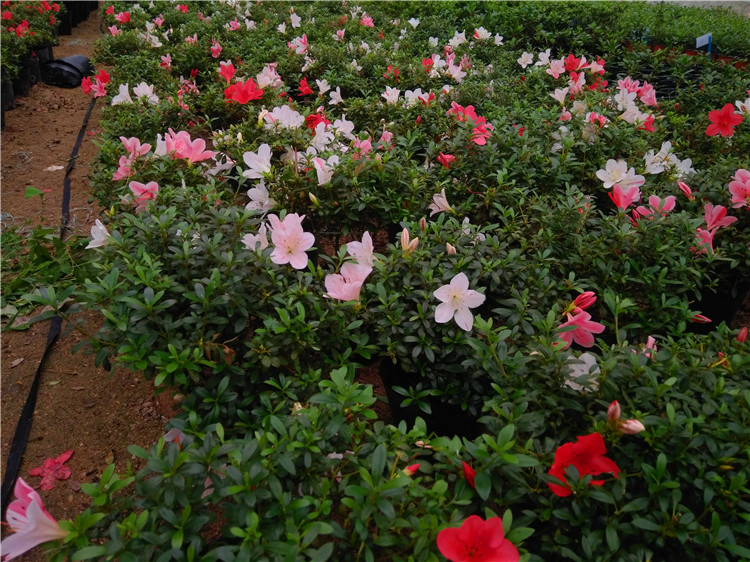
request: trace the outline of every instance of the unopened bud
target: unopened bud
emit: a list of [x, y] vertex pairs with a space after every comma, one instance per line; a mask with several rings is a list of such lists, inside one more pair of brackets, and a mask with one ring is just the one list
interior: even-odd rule
[[408, 476], [412, 476], [419, 468], [420, 464], [416, 463], [409, 466], [404, 469], [404, 471]]
[[449, 243], [446, 243], [446, 251], [448, 255], [455, 255], [457, 252], [455, 247]]
[[320, 205], [319, 201], [315, 195], [311, 192], [308, 193], [309, 198], [315, 207], [320, 207]]
[[739, 332], [736, 338], [737, 342], [743, 343], [747, 340], [748, 334], [748, 327], [743, 327]]
[[423, 217], [422, 217], [419, 222], [420, 228], [423, 233], [426, 231], [427, 226], [427, 222], [425, 218]]
[[608, 421], [612, 423], [617, 422], [620, 418], [621, 414], [621, 410], [619, 404], [617, 400], [615, 400], [609, 405], [607, 413]]
[[621, 422], [619, 426], [619, 431], [625, 434], [635, 434], [641, 432], [645, 430], [645, 426], [639, 421], [634, 419], [630, 419]]

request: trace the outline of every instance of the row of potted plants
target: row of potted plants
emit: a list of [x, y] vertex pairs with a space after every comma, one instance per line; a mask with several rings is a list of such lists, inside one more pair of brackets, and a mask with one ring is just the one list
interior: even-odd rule
[[[107, 210], [93, 230], [79, 287], [27, 297], [56, 309], [73, 294], [77, 307], [101, 310], [105, 323], [86, 343], [100, 365], [129, 367], [184, 397], [167, 437], [149, 450], [132, 449], [147, 462], [143, 470], [120, 477], [109, 471], [89, 491], [95, 504], [74, 522], [63, 523], [53, 557], [137, 559], [327, 559], [464, 560], [471, 551], [496, 560], [727, 559], [750, 555], [750, 526], [739, 513], [747, 507], [748, 445], [747, 330], [730, 330], [729, 297], [740, 302], [748, 290], [750, 182], [747, 75], [733, 66], [622, 45], [596, 30], [614, 17], [611, 5], [586, 5], [592, 20], [560, 28], [560, 5], [459, 3], [333, 4], [115, 2], [102, 7], [110, 35], [96, 47], [100, 71], [82, 86], [106, 104], [91, 180], [93, 197]], [[398, 426], [374, 420], [372, 389], [353, 380], [359, 366], [378, 363]], [[651, 81], [665, 71], [678, 79], [668, 101]], [[533, 11], [544, 34], [518, 34], [514, 26]]]

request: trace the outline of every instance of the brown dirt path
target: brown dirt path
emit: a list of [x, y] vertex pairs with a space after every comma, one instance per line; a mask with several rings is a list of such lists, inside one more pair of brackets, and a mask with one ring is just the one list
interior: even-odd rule
[[[75, 452], [67, 464], [73, 472], [68, 480], [58, 482], [51, 491], [39, 491], [46, 508], [56, 519], [73, 519], [88, 505], [88, 497], [80, 489], [80, 483], [95, 481], [110, 462], [115, 462], [117, 472], [124, 472], [128, 463], [137, 461], [127, 451], [128, 445], [135, 444], [148, 448], [158, 439], [171, 412], [171, 399], [165, 395], [156, 400], [152, 395], [152, 385], [139, 375], [123, 371], [112, 374], [95, 367], [93, 358], [82, 353], [72, 354], [72, 347], [84, 336], [72, 333], [58, 340], [47, 361], [42, 376], [32, 428], [19, 474], [31, 485], [38, 486], [41, 478], [29, 476], [29, 470], [69, 449]], [[6, 127], [0, 136], [2, 148], [0, 201], [4, 227], [14, 225], [27, 233], [38, 225], [58, 229], [60, 224], [64, 170], [44, 171], [51, 166], [66, 166], [91, 99], [78, 88], [68, 90], [37, 83], [26, 97], [16, 99], [16, 108], [6, 113]], [[3, 473], [16, 425], [46, 343], [49, 322], [40, 322], [23, 331], [5, 331], [1, 332], [1, 456]], [[86, 177], [97, 148], [94, 143], [102, 102], [98, 101], [91, 117], [71, 178], [70, 225], [74, 233], [87, 235], [100, 210], [87, 202], [90, 196]], [[56, 59], [79, 53], [92, 58], [94, 42], [101, 36], [99, 15], [94, 12], [74, 29], [72, 35], [60, 36], [59, 43], [53, 50]], [[43, 198], [25, 199], [26, 186], [52, 190]], [[18, 559], [25, 561], [46, 560], [40, 548]], [[87, 329], [94, 331], [98, 320], [94, 313], [85, 316]]]

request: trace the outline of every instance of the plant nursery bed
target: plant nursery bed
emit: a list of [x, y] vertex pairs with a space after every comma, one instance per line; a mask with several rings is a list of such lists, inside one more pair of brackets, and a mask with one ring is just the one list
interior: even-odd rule
[[[665, 31], [664, 9], [676, 19], [695, 12], [625, 3], [387, 2], [105, 2], [54, 46], [55, 57], [83, 53], [96, 67], [77, 89], [63, 90], [36, 83], [7, 113], [2, 139], [2, 460], [6, 466], [14, 429], [42, 358], [51, 316], [63, 318], [63, 333], [44, 363], [31, 432], [4, 521], [1, 555], [24, 560], [459, 561], [474, 557], [503, 561], [598, 560], [750, 560], [750, 341], [750, 159], [750, 78], [743, 67], [648, 47], [632, 29]], [[736, 16], [711, 18], [714, 43], [744, 53]], [[25, 34], [19, 5], [4, 4], [7, 34]], [[71, 184], [70, 219], [59, 237], [65, 173]], [[69, 174], [65, 169], [80, 131], [82, 141]]]

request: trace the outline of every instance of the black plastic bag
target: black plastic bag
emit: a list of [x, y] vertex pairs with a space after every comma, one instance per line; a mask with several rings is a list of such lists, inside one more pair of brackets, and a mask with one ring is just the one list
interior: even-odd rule
[[80, 86], [83, 78], [87, 76], [91, 76], [94, 72], [94, 68], [87, 57], [80, 55], [73, 55], [45, 63], [41, 68], [41, 76], [44, 83], [49, 85], [67, 88], [75, 88]]

